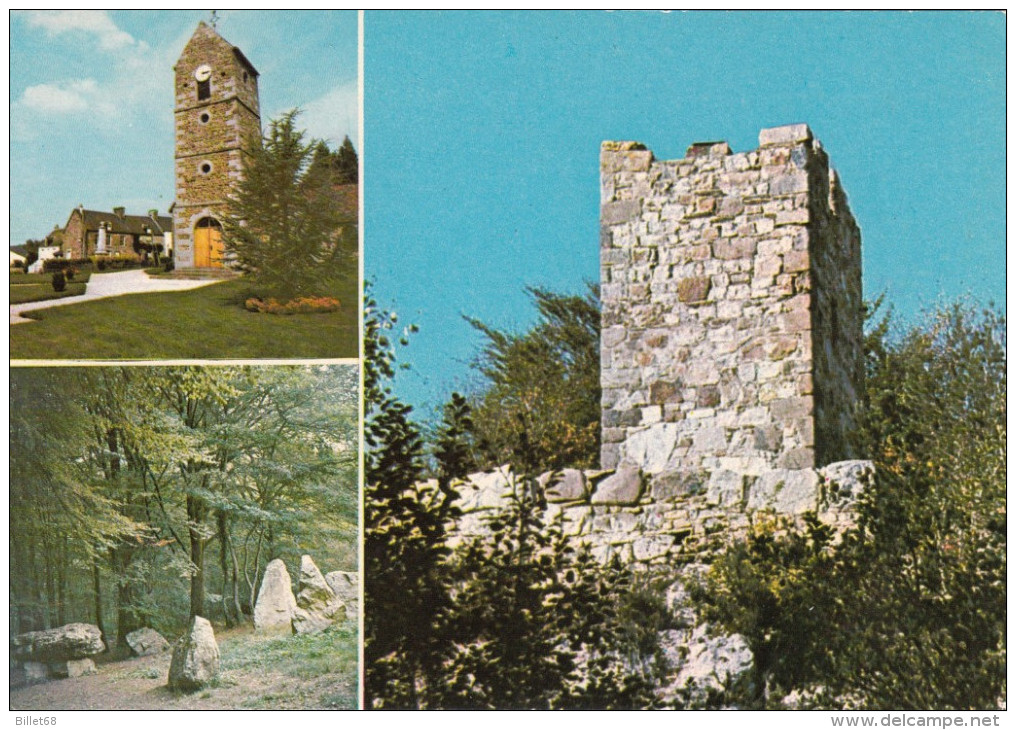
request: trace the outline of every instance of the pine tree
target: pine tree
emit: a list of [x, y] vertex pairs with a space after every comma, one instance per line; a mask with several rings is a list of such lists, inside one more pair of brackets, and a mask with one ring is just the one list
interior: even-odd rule
[[358, 181], [358, 156], [348, 136], [346, 136], [338, 151], [334, 155], [336, 172], [337, 171], [338, 182], [345, 184], [356, 184]]
[[237, 267], [248, 275], [258, 295], [286, 300], [302, 297], [328, 295], [338, 273], [337, 236], [343, 223], [341, 212], [331, 203], [332, 178], [321, 165], [313, 166], [312, 161], [320, 145], [316, 140], [309, 140], [294, 126], [298, 112], [294, 110], [271, 122], [268, 134], [250, 149], [243, 179], [237, 187], [224, 222], [223, 245]]

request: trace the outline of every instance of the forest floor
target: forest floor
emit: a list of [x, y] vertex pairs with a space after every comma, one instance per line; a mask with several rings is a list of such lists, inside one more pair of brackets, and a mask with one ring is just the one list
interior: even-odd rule
[[75, 678], [51, 680], [10, 689], [10, 710], [100, 710], [293, 709], [356, 709], [358, 696], [357, 649], [357, 627], [354, 621], [348, 621], [319, 634], [298, 636], [281, 635], [269, 636], [256, 635], [249, 627], [215, 632], [220, 652], [220, 674], [214, 685], [193, 693], [176, 693], [166, 687], [171, 653], [97, 664], [97, 674]]

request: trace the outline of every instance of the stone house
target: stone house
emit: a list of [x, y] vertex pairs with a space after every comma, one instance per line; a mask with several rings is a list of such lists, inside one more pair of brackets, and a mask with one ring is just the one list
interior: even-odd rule
[[157, 210], [149, 210], [147, 215], [128, 215], [123, 207], [115, 207], [112, 212], [87, 210], [80, 206], [72, 211], [63, 232], [62, 252], [64, 257], [70, 259], [81, 259], [96, 255], [114, 255], [135, 254], [134, 245], [140, 243], [162, 245], [164, 253], [170, 253], [173, 247], [172, 220], [169, 216], [159, 216]]

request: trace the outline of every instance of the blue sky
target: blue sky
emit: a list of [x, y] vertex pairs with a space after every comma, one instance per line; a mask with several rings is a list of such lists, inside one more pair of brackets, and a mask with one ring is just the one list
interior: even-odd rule
[[[173, 200], [173, 65], [200, 20], [208, 20], [209, 11], [12, 11], [10, 24], [11, 204], [10, 244], [44, 236], [57, 224], [63, 226], [74, 206], [107, 210], [122, 204], [131, 213], [143, 213], [154, 207], [164, 214]], [[241, 48], [261, 74], [259, 85], [263, 123], [296, 106], [305, 110], [298, 123], [313, 136], [328, 139], [336, 147], [347, 133], [357, 147], [357, 16], [355, 12], [219, 11], [217, 30], [228, 41]]]
[[462, 318], [463, 313], [502, 328], [519, 329], [531, 323], [533, 311], [522, 289], [529, 284], [574, 292], [598, 278], [598, 149], [602, 139], [643, 141], [660, 159], [677, 159], [695, 141], [726, 140], [736, 152], [755, 149], [761, 128], [806, 121], [825, 147], [843, 182], [862, 232], [865, 295], [885, 293], [899, 315], [911, 319], [928, 306], [968, 294], [1005, 303], [1005, 17], [999, 13], [627, 13], [365, 13], [365, 267], [379, 301], [422, 328], [404, 355], [413, 369], [399, 376], [397, 391], [425, 413], [471, 383], [468, 366], [481, 340]]

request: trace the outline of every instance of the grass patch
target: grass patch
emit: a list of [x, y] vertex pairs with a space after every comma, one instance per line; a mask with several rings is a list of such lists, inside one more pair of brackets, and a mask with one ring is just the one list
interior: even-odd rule
[[[64, 291], [58, 292], [53, 289], [51, 281], [47, 275], [45, 281], [31, 282], [20, 282], [10, 287], [10, 303], [15, 304], [60, 299], [66, 297], [84, 294], [86, 289], [86, 283], [76, 280], [68, 282]], [[41, 275], [26, 275], [35, 277]]]
[[250, 294], [248, 283], [241, 279], [217, 283], [193, 290], [129, 295], [30, 312], [25, 315], [39, 321], [10, 327], [10, 358], [15, 359], [193, 359], [329, 358], [358, 357], [358, 288], [355, 274], [342, 281], [338, 294], [342, 307], [338, 312], [279, 316], [246, 311], [242, 303]]
[[[20, 272], [12, 272], [9, 277], [9, 283], [13, 286], [17, 285], [36, 284], [50, 284], [52, 279], [52, 273], [44, 273], [32, 274]], [[92, 273], [90, 270], [80, 270], [80, 268], [73, 278], [73, 282], [88, 283]]]
[[281, 692], [276, 688], [246, 700], [243, 706], [251, 708], [277, 708], [281, 706], [314, 706], [334, 708], [355, 709], [357, 705], [357, 627], [354, 621], [348, 620], [315, 634], [295, 635], [284, 634], [264, 637], [253, 634], [238, 637], [222, 648], [219, 681], [224, 684], [239, 682], [245, 677], [279, 673], [298, 680]]

